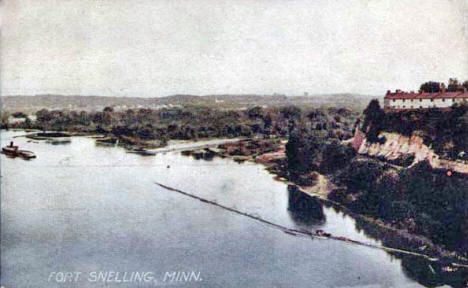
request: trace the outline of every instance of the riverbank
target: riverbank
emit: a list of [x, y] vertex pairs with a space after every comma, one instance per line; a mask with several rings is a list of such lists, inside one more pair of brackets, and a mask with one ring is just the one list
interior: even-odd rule
[[[184, 155], [191, 155], [198, 159], [208, 159], [203, 155], [211, 155], [207, 158], [218, 156], [223, 157], [230, 157], [235, 160], [241, 157], [242, 161], [251, 161], [264, 165], [268, 171], [275, 175], [276, 179], [296, 187], [303, 193], [319, 199], [325, 205], [331, 206], [356, 219], [360, 228], [373, 238], [380, 239], [384, 248], [388, 248], [389, 252], [399, 257], [409, 257], [398, 251], [400, 249], [418, 255], [426, 255], [424, 261], [428, 261], [426, 266], [430, 274], [438, 275], [443, 283], [450, 283], [451, 279], [457, 274], [456, 279], [468, 272], [464, 265], [468, 265], [468, 259], [462, 254], [448, 250], [440, 245], [435, 244], [428, 238], [418, 234], [410, 233], [407, 229], [396, 227], [392, 224], [371, 216], [357, 213], [344, 201], [339, 201], [330, 197], [330, 193], [343, 189], [337, 186], [329, 177], [335, 177], [332, 175], [326, 176], [314, 171], [302, 176], [298, 182], [290, 179], [286, 161], [285, 146], [285, 141], [280, 141], [275, 145], [271, 144], [269, 149], [263, 153], [256, 148], [251, 151], [244, 147], [269, 147], [264, 143], [252, 143], [252, 140], [246, 140], [241, 143], [234, 143], [206, 151], [185, 151]], [[346, 199], [352, 201], [357, 199]]]
[[111, 135], [105, 133], [83, 132], [69, 132], [50, 131], [46, 132], [42, 132], [30, 133], [23, 136], [29, 139], [39, 141], [44, 140], [49, 143], [54, 144], [68, 144], [70, 141], [70, 137], [77, 136], [88, 136], [92, 137], [96, 139], [96, 143], [102, 145], [118, 145], [128, 149], [132, 149], [136, 147], [148, 149], [152, 149], [159, 148], [167, 146], [167, 142], [159, 140], [147, 140], [141, 139], [137, 137], [132, 137], [120, 135], [119, 136]]

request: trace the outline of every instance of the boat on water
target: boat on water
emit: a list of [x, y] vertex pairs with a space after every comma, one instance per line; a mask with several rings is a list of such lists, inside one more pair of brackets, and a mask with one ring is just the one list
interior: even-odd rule
[[25, 159], [29, 159], [36, 158], [36, 156], [32, 151], [24, 150], [18, 150], [18, 152], [19, 156], [23, 157]]
[[45, 140], [45, 142], [54, 145], [64, 144], [68, 144], [71, 143], [71, 134], [60, 132], [40, 132], [38, 133], [28, 134], [24, 137], [34, 140], [41, 140], [39, 141]]
[[29, 159], [36, 158], [36, 156], [32, 151], [24, 150], [19, 150], [19, 147], [14, 145], [12, 140], [9, 145], [4, 147], [2, 147], [2, 153], [9, 156], [14, 157], [21, 157], [25, 159]]
[[114, 146], [119, 144], [119, 140], [116, 138], [107, 137], [103, 137], [96, 140], [96, 144], [98, 145], [107, 146]]
[[130, 150], [127, 151], [127, 153], [131, 153], [138, 154], [144, 156], [152, 156], [156, 155], [156, 152], [154, 151], [146, 150], [145, 148], [139, 147], [138, 148], [134, 148]]
[[53, 145], [66, 144], [72, 143], [71, 142], [71, 140], [66, 138], [59, 138], [57, 139], [48, 139], [47, 138], [46, 143], [49, 143]]
[[9, 143], [11, 144], [2, 148], [2, 152], [7, 155], [14, 156], [16, 156], [17, 152], [19, 147], [13, 145], [13, 141]]

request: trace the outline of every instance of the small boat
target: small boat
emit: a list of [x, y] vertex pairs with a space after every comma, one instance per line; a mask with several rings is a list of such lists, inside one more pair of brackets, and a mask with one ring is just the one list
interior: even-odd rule
[[68, 138], [72, 136], [71, 134], [59, 132], [40, 132], [38, 133], [34, 133], [25, 135], [27, 138], [35, 140], [45, 140], [50, 141], [53, 139], [55, 139]]
[[24, 150], [18, 150], [17, 152], [19, 156], [23, 157], [25, 159], [29, 159], [36, 158], [36, 156], [32, 151]]
[[13, 144], [13, 140], [12, 142], [11, 140], [10, 145], [9, 145], [2, 148], [2, 152], [7, 155], [13, 156], [17, 156], [17, 154], [18, 146], [14, 146]]
[[118, 144], [118, 139], [116, 138], [105, 137], [101, 138], [98, 138], [96, 141], [97, 143], [102, 144]]
[[132, 149], [128, 151], [127, 152], [127, 153], [131, 153], [138, 154], [144, 156], [152, 156], [156, 155], [156, 152], [154, 151], [150, 151], [140, 147]]
[[51, 138], [49, 137], [59, 138], [66, 137], [70, 137], [72, 136], [68, 133], [60, 132], [40, 132], [35, 134], [40, 137], [44, 137]]
[[20, 147], [13, 145], [13, 141], [11, 141], [9, 145], [4, 147], [2, 147], [2, 152], [6, 155], [13, 157], [21, 156], [21, 157], [25, 159], [29, 159], [36, 158], [36, 155], [31, 151], [25, 150], [21, 150], [17, 149]]
[[14, 147], [6, 146], [8, 147], [3, 147], [2, 149], [3, 153], [9, 155], [16, 156], [17, 152], [18, 146], [12, 146]]

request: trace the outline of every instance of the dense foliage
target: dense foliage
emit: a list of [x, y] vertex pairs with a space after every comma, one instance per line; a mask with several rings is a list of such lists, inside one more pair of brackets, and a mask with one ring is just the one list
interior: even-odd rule
[[[384, 159], [376, 159], [357, 157], [353, 149], [339, 142], [321, 137], [302, 123], [298, 123], [291, 132], [286, 152], [291, 180], [300, 179], [314, 171], [328, 175], [337, 188], [328, 196], [344, 204], [356, 212], [372, 216], [395, 226], [416, 234], [424, 235], [436, 243], [458, 251], [468, 252], [468, 228], [468, 176], [455, 173], [448, 175], [445, 171], [433, 169], [427, 162], [421, 162], [408, 168], [396, 169], [390, 164], [397, 164], [405, 167], [414, 160], [414, 155], [407, 154], [405, 159], [399, 159], [401, 163], [389, 163]], [[468, 151], [468, 109], [464, 106], [456, 106], [449, 110], [432, 109], [389, 113], [384, 113], [377, 100], [373, 100], [364, 112], [364, 119], [361, 128], [371, 141], [386, 141], [378, 136], [381, 131], [395, 132], [408, 136], [417, 131], [423, 137], [426, 144], [447, 157], [463, 155], [462, 151]]]
[[444, 171], [435, 170], [427, 162], [421, 162], [409, 168], [397, 170], [385, 162], [357, 157], [353, 149], [336, 141], [329, 141], [320, 138], [301, 128], [292, 132], [287, 147], [287, 157], [291, 181], [302, 180], [301, 175], [315, 171], [328, 175], [338, 188], [330, 194], [331, 198], [344, 204], [356, 212], [369, 215], [387, 222], [416, 234], [424, 235], [436, 243], [444, 245], [451, 249], [462, 251], [468, 251], [468, 242], [460, 239], [468, 239], [468, 177], [460, 175], [455, 173], [449, 177]]
[[[109, 106], [100, 111], [93, 112], [79, 111], [53, 110], [42, 109], [36, 113], [34, 122], [29, 118], [22, 122], [8, 123], [9, 114], [2, 114], [2, 127], [25, 128], [32, 128], [44, 130], [94, 132], [113, 135], [117, 137], [130, 137], [144, 140], [158, 140], [179, 139], [183, 140], [203, 138], [226, 137], [235, 137], [242, 136], [249, 137], [257, 135], [266, 136], [287, 137], [293, 123], [304, 117], [308, 120], [309, 125], [322, 134], [340, 139], [352, 137], [352, 124], [357, 114], [346, 109], [312, 109], [304, 110], [294, 106], [288, 106], [265, 108], [258, 106], [247, 109], [233, 110], [224, 110], [201, 106], [187, 106], [157, 109], [130, 109], [123, 111], [115, 111]], [[22, 112], [15, 114], [23, 116]]]
[[385, 139], [378, 138], [379, 132], [395, 132], [406, 136], [410, 136], [416, 132], [422, 137], [426, 145], [432, 147], [436, 153], [443, 157], [451, 159], [464, 159], [468, 160], [468, 106], [464, 105], [456, 105], [449, 109], [441, 109], [435, 108], [384, 113], [376, 101], [373, 100], [369, 105], [364, 112], [365, 117], [363, 122], [362, 129], [366, 134], [367, 139], [371, 142], [384, 142]]
[[286, 152], [288, 164], [288, 168], [292, 178], [296, 178], [301, 175], [313, 171], [319, 171], [324, 173], [328, 173], [344, 167], [355, 155], [355, 151], [350, 147], [342, 145], [339, 140], [320, 133], [313, 129], [308, 129], [304, 123], [299, 123], [294, 125], [290, 134], [288, 142], [286, 146]]
[[426, 82], [422, 84], [421, 83], [420, 90], [427, 93], [433, 93], [440, 92], [440, 88], [441, 84], [440, 82], [428, 81], [430, 82]]
[[[347, 168], [340, 171], [335, 179], [336, 183], [344, 185], [347, 189], [337, 191], [331, 196], [338, 200], [347, 202], [352, 209], [363, 214], [367, 214], [394, 224], [398, 227], [407, 229], [411, 232], [426, 236], [436, 243], [445, 245], [452, 250], [466, 251], [468, 242], [463, 240], [468, 236], [468, 177], [455, 174], [450, 177], [443, 171], [433, 170], [427, 162], [421, 162], [410, 168], [396, 171], [389, 166], [377, 161], [355, 159]], [[354, 196], [349, 198], [349, 194]]]

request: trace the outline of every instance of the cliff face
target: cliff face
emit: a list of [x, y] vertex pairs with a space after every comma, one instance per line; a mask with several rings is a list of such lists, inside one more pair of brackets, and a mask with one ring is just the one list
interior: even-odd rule
[[394, 160], [407, 155], [414, 155], [413, 165], [421, 161], [426, 160], [430, 163], [433, 168], [445, 169], [468, 174], [468, 163], [453, 161], [442, 159], [429, 147], [423, 143], [423, 139], [419, 136], [413, 134], [409, 137], [404, 136], [397, 133], [381, 132], [378, 137], [384, 136], [386, 140], [384, 144], [376, 143], [369, 143], [366, 139], [365, 134], [357, 128], [352, 144], [353, 148], [357, 150], [359, 154], [371, 156], [375, 156], [384, 158], [387, 160]]

